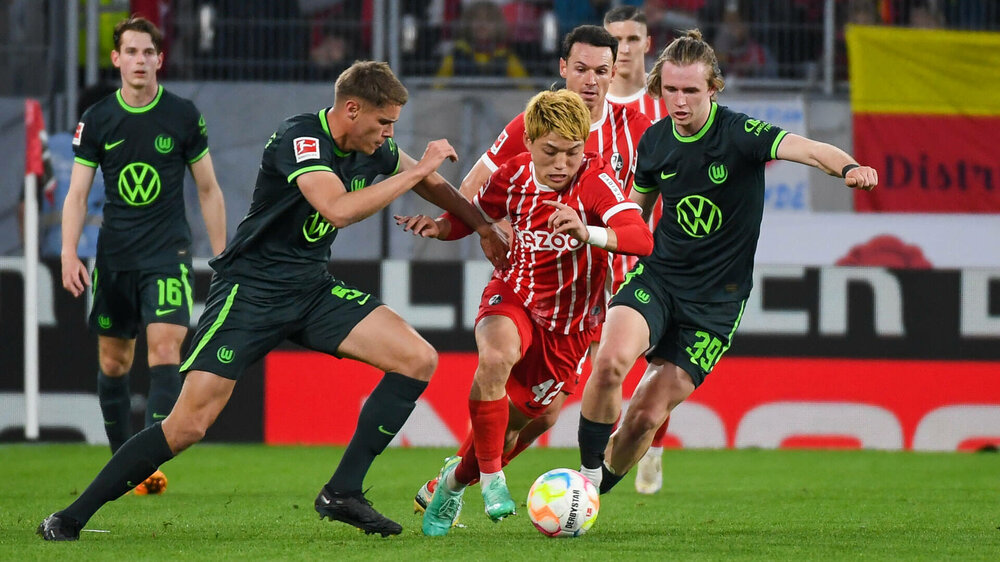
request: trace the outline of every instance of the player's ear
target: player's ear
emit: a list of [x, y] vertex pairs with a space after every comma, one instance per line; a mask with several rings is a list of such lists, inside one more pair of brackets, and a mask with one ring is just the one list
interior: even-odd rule
[[360, 112], [360, 103], [356, 100], [352, 99], [348, 99], [345, 104], [345, 108], [349, 119], [353, 120], [357, 119]]

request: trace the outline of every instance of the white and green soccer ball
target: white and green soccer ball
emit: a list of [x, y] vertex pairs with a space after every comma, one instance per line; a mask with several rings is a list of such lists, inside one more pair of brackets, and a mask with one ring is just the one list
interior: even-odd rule
[[560, 468], [551, 470], [539, 476], [529, 490], [527, 501], [527, 508], [531, 521], [540, 532], [550, 537], [578, 537], [591, 528], [595, 522], [598, 514], [600, 501], [598, 489], [584, 476], [576, 470]]

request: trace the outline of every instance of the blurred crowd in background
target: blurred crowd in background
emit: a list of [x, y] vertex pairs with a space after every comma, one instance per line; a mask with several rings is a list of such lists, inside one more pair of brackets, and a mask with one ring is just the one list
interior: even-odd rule
[[[166, 31], [168, 56], [164, 76], [176, 79], [215, 80], [329, 80], [357, 59], [372, 58], [382, 23], [398, 42], [402, 75], [446, 78], [457, 76], [522, 78], [556, 76], [559, 41], [566, 32], [580, 24], [601, 24], [605, 11], [626, 3], [644, 9], [652, 42], [650, 59], [682, 30], [699, 26], [715, 47], [727, 77], [813, 79], [823, 52], [825, 0], [386, 0], [101, 0], [102, 21], [113, 22], [126, 12], [141, 12], [158, 22]], [[993, 0], [834, 0], [837, 77], [846, 78], [846, 59], [843, 40], [845, 23], [978, 30], [1000, 30], [1000, 2]], [[391, 3], [396, 22], [378, 21], [376, 10]]]

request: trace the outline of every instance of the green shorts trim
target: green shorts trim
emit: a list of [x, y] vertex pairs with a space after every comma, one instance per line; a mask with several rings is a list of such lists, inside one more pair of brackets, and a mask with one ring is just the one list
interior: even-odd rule
[[664, 359], [684, 369], [691, 377], [696, 387], [700, 385], [729, 348], [744, 311], [746, 301], [700, 302], [684, 300], [672, 294], [639, 262], [626, 276], [625, 281], [611, 300], [609, 306], [628, 306], [641, 314], [646, 322], [650, 332], [649, 348], [646, 354], [647, 359], [658, 358]]

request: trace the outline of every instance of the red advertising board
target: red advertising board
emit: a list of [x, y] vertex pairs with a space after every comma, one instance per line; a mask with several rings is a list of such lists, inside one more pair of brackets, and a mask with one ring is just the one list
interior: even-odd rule
[[[971, 449], [987, 444], [1000, 445], [1000, 362], [726, 357], [693, 396], [676, 411], [670, 427], [675, 444], [686, 447], [816, 447], [939, 450]], [[264, 442], [276, 444], [346, 444], [354, 430], [361, 404], [379, 380], [380, 373], [357, 362], [333, 359], [316, 353], [292, 351], [271, 353], [265, 361]], [[396, 444], [405, 445], [457, 445], [469, 429], [467, 398], [476, 359], [474, 353], [441, 353], [438, 371]], [[557, 427], [541, 444], [573, 446], [580, 396], [570, 398]], [[624, 395], [629, 398], [641, 374], [641, 364], [628, 377]]]

